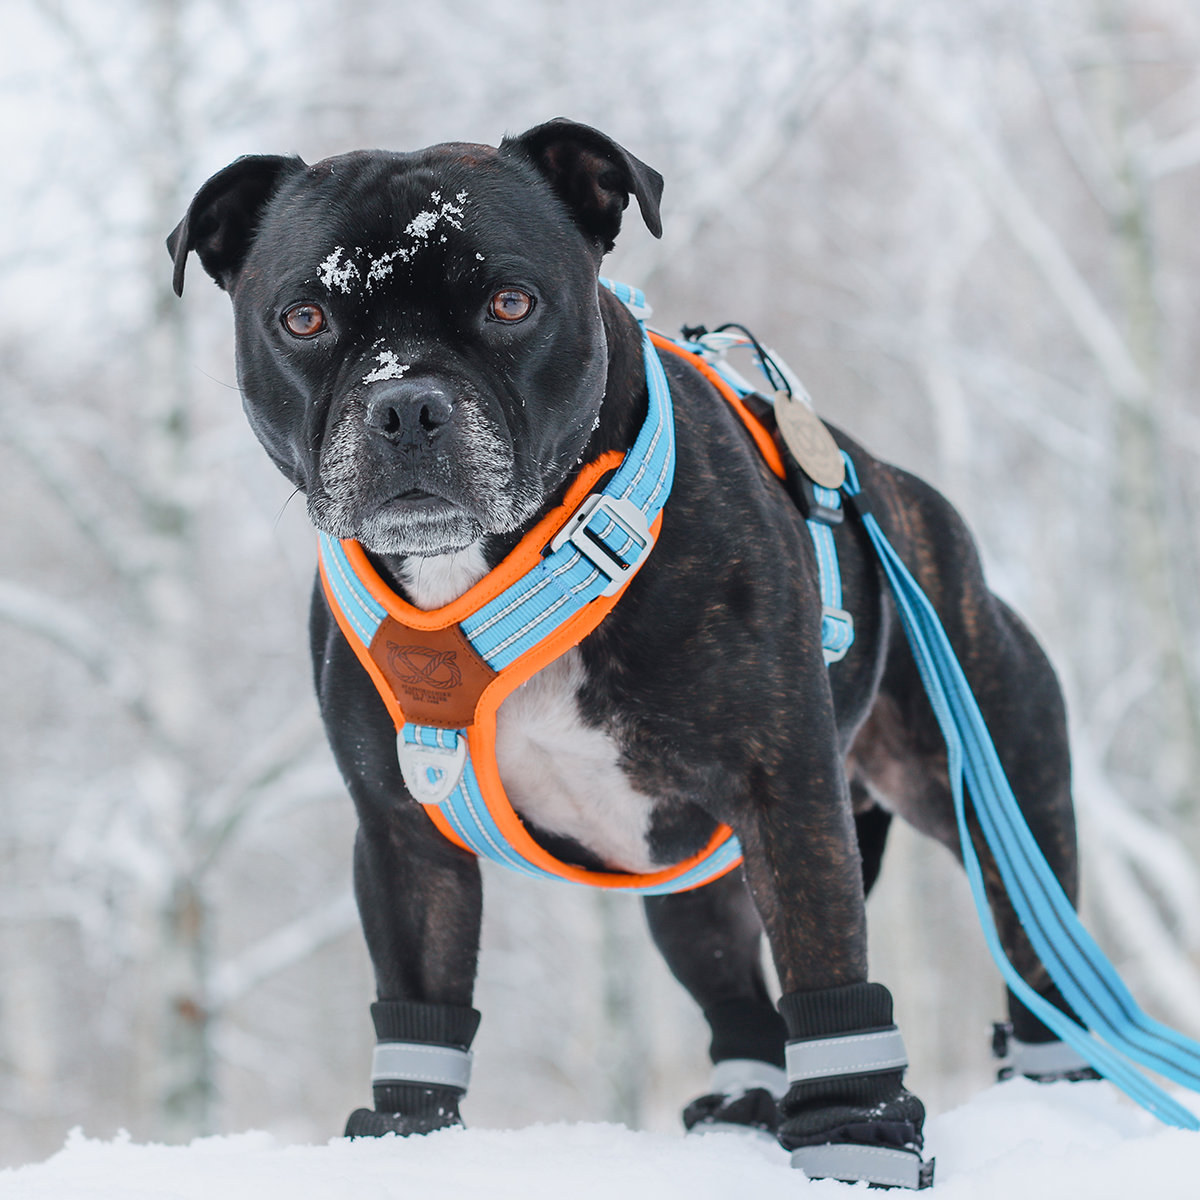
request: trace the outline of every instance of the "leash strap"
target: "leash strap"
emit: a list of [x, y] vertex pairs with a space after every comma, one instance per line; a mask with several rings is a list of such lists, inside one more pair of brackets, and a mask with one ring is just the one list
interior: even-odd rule
[[[1200, 1044], [1145, 1015], [1096, 943], [1086, 931], [1037, 845], [1012, 792], [980, 710], [935, 610], [884, 534], [873, 513], [861, 502], [856, 507], [889, 581], [919, 671], [947, 745], [949, 775], [965, 867], [986, 942], [1008, 986], [1040, 1020], [1100, 1072], [1165, 1123], [1190, 1130], [1200, 1129], [1196, 1116], [1132, 1066], [1125, 1056], [1195, 1091], [1200, 1091]], [[1012, 966], [1003, 950], [986, 897], [981, 866], [966, 822], [964, 780], [988, 846], [995, 857], [1005, 888], [1037, 954], [1065, 998], [1091, 1029], [1083, 1028], [1035, 992]], [[861, 488], [853, 462], [843, 450], [848, 475], [842, 490], [848, 498], [861, 495]]]

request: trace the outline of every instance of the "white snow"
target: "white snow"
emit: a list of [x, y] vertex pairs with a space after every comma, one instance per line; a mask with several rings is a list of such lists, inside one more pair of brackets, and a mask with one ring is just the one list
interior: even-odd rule
[[[101, 1142], [72, 1131], [64, 1149], [46, 1162], [0, 1172], [0, 1194], [7, 1200], [206, 1200], [474, 1200], [770, 1200], [848, 1196], [847, 1186], [833, 1181], [809, 1181], [789, 1167], [787, 1155], [775, 1145], [727, 1134], [688, 1138], [634, 1132], [609, 1124], [556, 1124], [511, 1131], [452, 1130], [420, 1138], [347, 1141], [335, 1138], [326, 1146], [285, 1145], [263, 1132], [200, 1139], [185, 1147], [133, 1144], [127, 1137]], [[1191, 1200], [1200, 1194], [1200, 1134], [1168, 1129], [1128, 1103], [1106, 1083], [1037, 1085], [1020, 1080], [989, 1089], [967, 1105], [928, 1122], [927, 1150], [938, 1158], [934, 1200]], [[1181, 1098], [1200, 1109], [1200, 1098], [1186, 1093]]]
[[360, 277], [358, 269], [350, 257], [343, 264], [339, 261], [345, 252], [344, 248], [339, 246], [320, 264], [319, 271], [321, 281], [327, 290], [337, 289], [348, 294], [350, 290], [352, 278]]
[[362, 378], [362, 383], [371, 383], [391, 379], [400, 379], [410, 368], [412, 364], [400, 364], [396, 352], [385, 350], [378, 353], [377, 358], [378, 366]]
[[457, 204], [449, 201], [442, 202], [440, 192], [435, 191], [431, 193], [431, 201], [438, 207], [421, 211], [415, 215], [406, 227], [405, 232], [414, 238], [420, 240], [426, 240], [440, 221], [444, 220], [455, 228], [461, 230], [463, 224], [455, 218], [463, 217], [463, 205], [467, 197], [467, 192], [459, 192], [455, 198]]

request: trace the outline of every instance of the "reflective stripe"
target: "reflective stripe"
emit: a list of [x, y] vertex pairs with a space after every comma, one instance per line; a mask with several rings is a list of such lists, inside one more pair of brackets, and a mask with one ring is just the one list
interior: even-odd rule
[[1054, 1076], [1087, 1069], [1091, 1064], [1078, 1052], [1062, 1040], [1033, 1044], [1023, 1042], [1011, 1036], [1008, 1040], [1008, 1051], [1007, 1062], [1015, 1074], [1038, 1076]]
[[788, 1043], [786, 1049], [787, 1077], [790, 1083], [835, 1076], [867, 1074], [907, 1067], [908, 1060], [901, 1034], [896, 1027], [875, 1032], [850, 1034]]
[[470, 1080], [472, 1057], [471, 1052], [448, 1046], [401, 1042], [380, 1042], [374, 1049], [372, 1065], [372, 1083], [407, 1082], [433, 1084], [466, 1090]]
[[729, 1059], [714, 1064], [710, 1078], [710, 1092], [734, 1096], [756, 1088], [764, 1088], [777, 1100], [782, 1098], [788, 1089], [788, 1079], [784, 1070], [759, 1060], [741, 1059]]
[[801, 1169], [810, 1179], [829, 1178], [850, 1182], [864, 1181], [873, 1184], [896, 1186], [919, 1190], [932, 1186], [935, 1160], [923, 1162], [918, 1152], [877, 1146], [868, 1146], [850, 1143], [802, 1146], [792, 1153], [791, 1161], [793, 1168]]

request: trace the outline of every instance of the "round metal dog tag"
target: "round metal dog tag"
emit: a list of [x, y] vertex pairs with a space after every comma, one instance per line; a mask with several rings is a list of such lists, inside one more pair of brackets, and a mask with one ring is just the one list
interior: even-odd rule
[[774, 408], [777, 424], [786, 444], [799, 465], [816, 484], [829, 489], [838, 489], [845, 480], [845, 463], [831, 434], [812, 408], [780, 390], [776, 394]]

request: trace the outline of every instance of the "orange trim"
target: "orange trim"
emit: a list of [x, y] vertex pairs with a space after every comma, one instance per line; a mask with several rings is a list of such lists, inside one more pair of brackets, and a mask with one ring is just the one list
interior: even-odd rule
[[438, 630], [465, 619], [530, 571], [541, 558], [541, 552], [580, 505], [601, 475], [620, 466], [625, 456], [621, 451], [608, 451], [582, 469], [565, 494], [563, 502], [540, 520], [499, 565], [477, 584], [447, 606], [432, 610], [421, 610], [403, 600], [382, 580], [357, 541], [346, 539], [341, 544], [353, 569], [372, 595], [394, 619], [412, 628], [424, 630]]
[[732, 407], [746, 426], [768, 466], [779, 479], [786, 479], [786, 472], [780, 452], [769, 432], [753, 415], [733, 389], [710, 365], [697, 355], [683, 348], [664, 336], [651, 331], [649, 335], [656, 348], [667, 350], [682, 358], [703, 375]]

